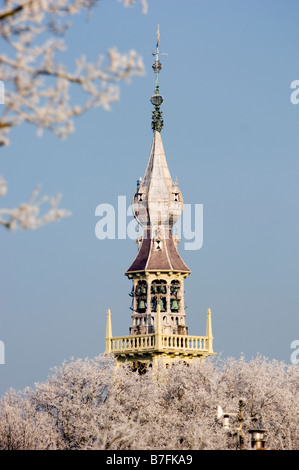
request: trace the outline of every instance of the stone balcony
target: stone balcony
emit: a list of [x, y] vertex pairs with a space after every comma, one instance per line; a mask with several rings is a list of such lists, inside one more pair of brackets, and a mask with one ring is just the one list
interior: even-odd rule
[[211, 339], [206, 336], [172, 335], [166, 335], [162, 334], [159, 338], [157, 334], [150, 334], [146, 335], [135, 335], [109, 338], [109, 344], [106, 352], [111, 352], [115, 354], [133, 354], [147, 352], [163, 352], [172, 353], [170, 352], [186, 353], [194, 355], [203, 355], [213, 352], [210, 345]]
[[110, 309], [107, 314], [106, 347], [105, 353], [113, 353], [116, 357], [124, 359], [126, 358], [132, 360], [138, 358], [142, 361], [142, 357], [168, 356], [173, 357], [203, 357], [216, 354], [213, 351], [213, 339], [211, 325], [211, 312], [208, 308], [207, 317], [207, 329], [206, 336], [167, 334], [163, 333], [161, 326], [160, 315], [160, 311], [157, 319], [156, 332], [152, 334], [145, 334], [113, 337], [112, 334]]

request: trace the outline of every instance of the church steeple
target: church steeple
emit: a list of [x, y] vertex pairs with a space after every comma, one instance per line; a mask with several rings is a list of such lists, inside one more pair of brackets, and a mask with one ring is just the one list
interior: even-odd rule
[[173, 240], [172, 229], [181, 216], [183, 209], [183, 198], [177, 184], [177, 179], [173, 182], [168, 168], [160, 132], [163, 126], [162, 113], [159, 108], [163, 101], [163, 97], [159, 94], [158, 77], [162, 67], [159, 57], [159, 42], [160, 36], [158, 27], [155, 57], [153, 68], [156, 75], [155, 94], [150, 98], [154, 107], [152, 126], [154, 133], [150, 154], [144, 177], [139, 179], [132, 203], [134, 216], [143, 229], [143, 235], [139, 244], [140, 248], [136, 258], [126, 273], [157, 270], [190, 273], [189, 269], [182, 260], [176, 249], [177, 240]]
[[138, 181], [137, 189], [133, 197], [132, 207], [135, 218], [141, 226], [143, 231], [138, 254], [126, 273], [157, 270], [164, 271], [173, 271], [185, 273], [190, 273], [190, 269], [185, 264], [182, 260], [177, 250], [177, 240], [174, 240], [172, 229], [181, 216], [183, 208], [183, 198], [181, 192], [178, 187], [177, 181], [173, 182], [168, 167], [163, 147], [161, 136], [159, 132], [155, 130], [149, 158], [144, 177]]
[[161, 135], [163, 122], [160, 107], [164, 98], [159, 94], [158, 75], [162, 68], [159, 58], [159, 29], [158, 27], [155, 60], [153, 67], [156, 76], [155, 93], [150, 100], [154, 106], [152, 126], [154, 134], [148, 162], [143, 179], [139, 179], [132, 203], [134, 216], [142, 228], [142, 237], [139, 241], [139, 249], [136, 257], [126, 273], [133, 281], [132, 325], [130, 329], [131, 334], [155, 332], [155, 315], [158, 302], [163, 313], [162, 331], [180, 334], [187, 334], [187, 327], [185, 323], [184, 282], [190, 271], [181, 258], [177, 250], [177, 240], [174, 240], [172, 231], [174, 224], [180, 219], [183, 209], [183, 198], [176, 181], [172, 180], [165, 156]]
[[158, 76], [162, 68], [159, 58], [159, 42], [160, 36], [158, 27], [155, 57], [153, 68], [156, 75], [155, 91], [150, 101], [154, 106], [152, 117], [153, 138], [149, 158], [144, 176], [138, 180], [137, 187], [133, 197], [132, 207], [134, 216], [142, 229], [142, 235], [138, 239], [138, 251], [134, 260], [125, 273], [133, 282], [131, 294], [132, 300], [132, 323], [130, 327], [130, 337], [112, 338], [107, 333], [109, 347], [106, 351], [112, 351], [121, 360], [132, 360], [137, 358], [146, 362], [152, 362], [155, 357], [162, 357], [170, 360], [180, 354], [185, 358], [197, 356], [201, 357], [213, 354], [210, 309], [207, 318], [207, 336], [188, 336], [188, 328], [185, 321], [184, 281], [191, 272], [182, 259], [177, 250], [178, 239], [172, 235], [173, 226], [180, 219], [183, 209], [183, 198], [177, 182], [172, 180], [166, 159], [161, 136], [161, 132], [163, 125], [162, 112], [159, 108], [163, 102], [163, 98], [159, 91]]

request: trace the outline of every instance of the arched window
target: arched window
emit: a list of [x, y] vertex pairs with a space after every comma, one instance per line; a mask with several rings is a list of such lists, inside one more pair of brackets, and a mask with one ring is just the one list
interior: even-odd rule
[[166, 296], [167, 288], [167, 284], [165, 280], [155, 280], [152, 282], [151, 289], [151, 310], [156, 313], [158, 303], [159, 301], [161, 312], [165, 312], [167, 309]]
[[135, 288], [135, 296], [136, 300], [137, 312], [143, 313], [146, 311], [147, 305], [147, 285], [146, 281], [141, 280], [143, 281], [138, 281], [138, 282]]
[[177, 312], [179, 311], [180, 303], [180, 292], [181, 286], [179, 281], [177, 280], [173, 280], [172, 282], [171, 280], [170, 291], [170, 310], [173, 312]]

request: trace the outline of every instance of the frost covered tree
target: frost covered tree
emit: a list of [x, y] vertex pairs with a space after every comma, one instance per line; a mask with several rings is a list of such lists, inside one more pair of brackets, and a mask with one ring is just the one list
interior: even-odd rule
[[46, 449], [52, 450], [57, 449], [57, 443], [60, 437], [59, 432], [53, 421], [50, 420], [48, 415], [44, 413], [37, 413], [34, 404], [23, 394], [10, 389], [7, 393], [5, 399], [2, 403], [0, 414], [1, 449], [12, 450], [31, 450]]
[[[297, 365], [288, 365], [274, 360], [270, 361], [260, 356], [248, 362], [244, 358], [223, 360], [210, 358], [204, 361], [196, 361], [188, 365], [178, 361], [167, 369], [161, 366], [149, 369], [145, 375], [140, 375], [127, 366], [116, 366], [113, 357], [102, 355], [97, 358], [65, 362], [53, 371], [46, 382], [36, 384], [35, 389], [26, 389], [23, 393], [10, 391], [0, 401], [0, 449], [23, 449], [36, 448], [43, 449], [178, 450], [214, 450], [239, 448], [235, 433], [238, 428], [238, 405], [241, 397], [244, 403], [242, 429], [243, 449], [251, 447], [249, 429], [262, 428], [267, 430], [267, 449], [299, 450], [298, 424], [299, 402], [299, 370]], [[227, 431], [217, 415], [218, 405], [231, 415], [231, 427]]]
[[[8, 145], [10, 132], [15, 127], [25, 122], [36, 126], [40, 136], [45, 128], [63, 139], [74, 131], [74, 118], [81, 115], [90, 109], [99, 106], [106, 110], [110, 109], [111, 104], [119, 100], [119, 81], [129, 81], [132, 77], [144, 74], [142, 58], [134, 50], [124, 53], [119, 52], [116, 47], [112, 47], [105, 56], [100, 54], [95, 62], [88, 62], [86, 56], [78, 57], [72, 71], [56, 58], [67, 49], [63, 38], [70, 26], [72, 17], [85, 12], [89, 15], [99, 0], [6, 0], [0, 12], [0, 78], [1, 82], [0, 97], [0, 145]], [[37, 200], [38, 187], [29, 201], [17, 208], [0, 210], [0, 224], [10, 229], [34, 229], [44, 224], [68, 216], [69, 212], [58, 208], [61, 196]], [[80, 103], [74, 101], [72, 91], [75, 87], [81, 90], [82, 99]], [[7, 187], [4, 178], [0, 176], [0, 196], [6, 195]], [[49, 210], [40, 215], [41, 206], [46, 200], [49, 204]], [[126, 6], [134, 5], [135, 0], [118, 0]], [[144, 13], [147, 7], [146, 0], [141, 0]]]

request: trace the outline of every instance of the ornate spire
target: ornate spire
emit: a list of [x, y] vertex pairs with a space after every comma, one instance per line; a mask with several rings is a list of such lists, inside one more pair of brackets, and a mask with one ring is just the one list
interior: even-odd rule
[[152, 67], [156, 75], [156, 79], [155, 90], [154, 94], [150, 100], [155, 108], [152, 114], [152, 127], [153, 131], [161, 132], [163, 125], [163, 120], [162, 118], [163, 114], [160, 107], [164, 100], [161, 94], [159, 93], [158, 76], [162, 68], [162, 65], [159, 59], [159, 55], [164, 54], [159, 51], [159, 39], [160, 41], [159, 24], [157, 30], [157, 37], [156, 52], [151, 54], [156, 57]]
[[178, 237], [173, 237], [172, 228], [180, 218], [183, 210], [183, 198], [177, 184], [177, 180], [173, 183], [167, 164], [160, 132], [163, 126], [162, 113], [159, 108], [163, 101], [163, 97], [159, 94], [158, 75], [162, 67], [159, 58], [159, 34], [159, 27], [158, 25], [156, 52], [152, 54], [156, 56], [153, 68], [156, 74], [155, 93], [150, 100], [154, 106], [152, 126], [154, 133], [150, 154], [144, 177], [139, 179], [132, 203], [133, 213], [135, 218], [142, 228], [142, 238], [138, 237], [139, 250], [137, 256], [125, 274], [140, 272], [166, 271], [182, 273], [187, 276], [190, 271], [181, 258], [177, 250]]
[[184, 293], [184, 281], [191, 272], [182, 259], [177, 249], [178, 237], [173, 235], [172, 231], [175, 224], [179, 219], [183, 210], [183, 198], [176, 179], [173, 183], [167, 163], [160, 132], [163, 126], [162, 113], [160, 109], [163, 99], [159, 92], [158, 76], [162, 68], [159, 58], [159, 42], [160, 38], [158, 25], [155, 58], [153, 69], [156, 75], [155, 93], [150, 99], [155, 109], [152, 114], [152, 127], [154, 132], [150, 154], [144, 177], [139, 179], [132, 203], [134, 217], [142, 228], [142, 236], [138, 233], [138, 252], [130, 267], [125, 273], [134, 284], [130, 293], [131, 299], [132, 320], [129, 336], [112, 337], [110, 309], [107, 313], [106, 352], [114, 354], [120, 362], [130, 361], [133, 365], [132, 369], [144, 373], [147, 365], [154, 365], [159, 359], [168, 365], [178, 357], [187, 362], [196, 357], [201, 358], [215, 354], [211, 346], [213, 341], [210, 310], [208, 310], [206, 336], [188, 336], [188, 328], [186, 320]]
[[161, 134], [156, 130], [154, 134], [149, 158], [144, 177], [138, 181], [137, 189], [133, 197], [132, 205], [133, 213], [135, 218], [142, 228], [142, 238], [138, 238], [139, 251], [134, 261], [126, 272], [128, 274], [133, 272], [148, 271], [174, 271], [184, 273], [190, 273], [190, 271], [181, 258], [176, 248], [177, 238], [173, 239], [172, 229], [176, 222], [180, 219], [183, 209], [183, 197], [177, 185], [177, 181], [173, 183], [167, 163], [163, 146]]

